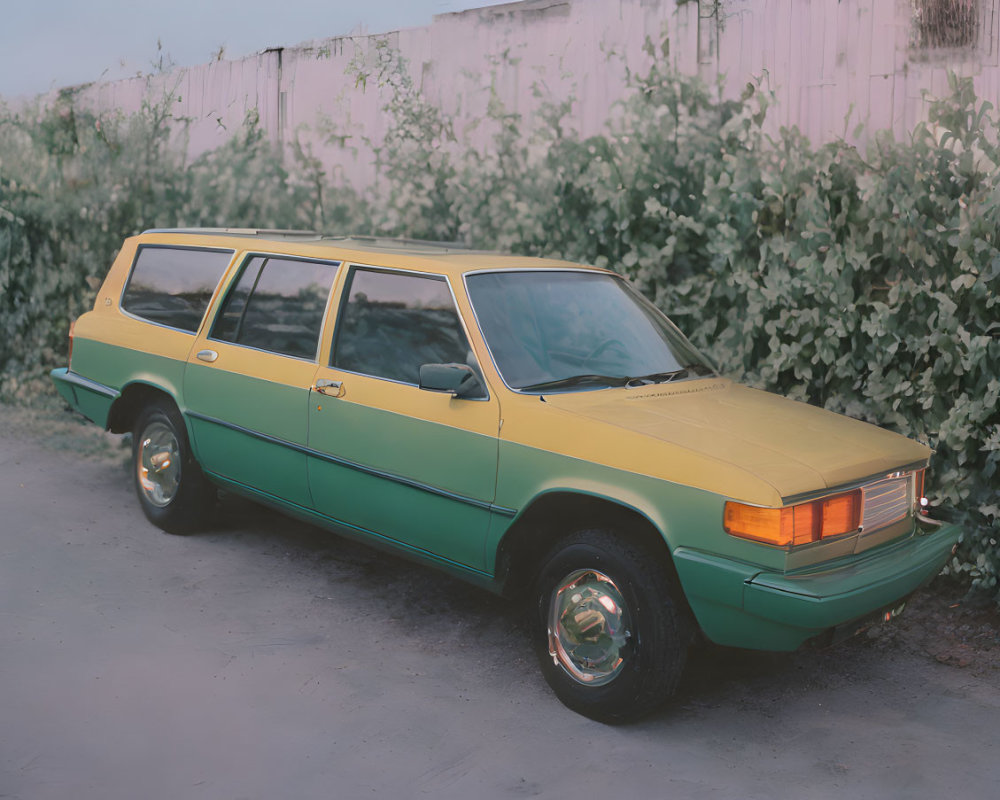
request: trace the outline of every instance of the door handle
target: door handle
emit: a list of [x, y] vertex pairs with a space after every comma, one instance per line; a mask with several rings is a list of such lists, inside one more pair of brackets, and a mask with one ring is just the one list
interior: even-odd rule
[[206, 349], [198, 352], [195, 357], [201, 360], [210, 363], [215, 362], [219, 355], [217, 351]]
[[326, 379], [317, 379], [315, 386], [315, 390], [319, 393], [329, 397], [339, 398], [344, 395], [344, 389], [342, 381], [337, 381]]

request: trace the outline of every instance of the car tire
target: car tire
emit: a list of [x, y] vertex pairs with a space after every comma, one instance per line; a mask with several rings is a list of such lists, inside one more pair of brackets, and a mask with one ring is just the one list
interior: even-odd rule
[[569, 708], [596, 721], [613, 724], [629, 722], [652, 711], [673, 694], [683, 670], [694, 625], [671, 570], [660, 559], [612, 530], [581, 530], [561, 540], [548, 554], [535, 582], [532, 633], [543, 676], [560, 700]]
[[136, 419], [133, 435], [132, 469], [135, 488], [143, 512], [152, 523], [167, 532], [177, 534], [189, 533], [204, 523], [216, 497], [215, 488], [209, 483], [192, 454], [183, 420], [176, 406], [168, 400], [157, 400], [144, 407]]

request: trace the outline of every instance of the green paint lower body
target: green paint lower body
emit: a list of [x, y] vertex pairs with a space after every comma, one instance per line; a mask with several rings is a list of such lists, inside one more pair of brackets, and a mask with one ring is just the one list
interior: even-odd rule
[[289, 515], [320, 526], [333, 532], [428, 565], [442, 569], [491, 592], [498, 593], [503, 589], [490, 574], [447, 559], [436, 554], [391, 538], [375, 531], [360, 527], [321, 513], [313, 509], [298, 505], [218, 475], [209, 472], [205, 475], [220, 487], [261, 503]]
[[70, 406], [88, 419], [106, 428], [110, 409], [115, 399], [119, 396], [117, 391], [81, 377], [65, 368], [51, 370], [50, 375], [58, 391]]

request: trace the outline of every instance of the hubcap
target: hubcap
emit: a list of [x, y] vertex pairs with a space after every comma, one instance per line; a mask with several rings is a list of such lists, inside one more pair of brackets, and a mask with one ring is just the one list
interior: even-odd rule
[[557, 586], [551, 597], [548, 620], [549, 652], [554, 662], [576, 680], [589, 686], [601, 685], [614, 679], [623, 668], [627, 648], [631, 638], [629, 613], [620, 590], [608, 576], [596, 570], [578, 570], [568, 575]]
[[180, 467], [179, 444], [173, 430], [168, 426], [159, 422], [153, 422], [144, 431], [139, 446], [137, 465], [139, 483], [148, 501], [159, 508], [169, 504], [176, 495], [180, 480]]

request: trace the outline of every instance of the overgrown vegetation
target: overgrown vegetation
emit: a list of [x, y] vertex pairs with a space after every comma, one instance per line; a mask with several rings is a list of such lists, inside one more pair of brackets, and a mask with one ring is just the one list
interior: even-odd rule
[[564, 125], [571, 101], [543, 103], [531, 127], [493, 98], [486, 124], [493, 125], [490, 147], [479, 149], [457, 140], [450, 120], [418, 94], [397, 60], [383, 56], [373, 76], [385, 92], [389, 134], [377, 150], [379, 181], [362, 196], [343, 186], [332, 192], [320, 161], [295, 148], [280, 161], [252, 119], [227, 145], [188, 164], [183, 154], [183, 121], [170, 120], [170, 96], [130, 117], [94, 117], [67, 101], [29, 115], [5, 113], [0, 124], [0, 398], [26, 401], [47, 388], [44, 371], [64, 362], [67, 323], [89, 305], [122, 237], [149, 226], [246, 225], [367, 230], [437, 239], [459, 236], [475, 246], [562, 257], [611, 267], [628, 275], [731, 376], [896, 430], [936, 447], [930, 497], [967, 528], [960, 552], [949, 568], [996, 597], [1000, 572], [998, 469], [1000, 458], [1000, 259], [1000, 152], [996, 114], [972, 94], [971, 82], [952, 79], [951, 91], [904, 143], [877, 132], [864, 153], [840, 141], [813, 148], [794, 128], [766, 135], [767, 98], [750, 85], [740, 101], [720, 101], [713, 90], [656, 64], [644, 75], [631, 77], [627, 95], [603, 135], [582, 139]]
[[0, 399], [28, 402], [50, 389], [46, 371], [65, 360], [69, 322], [91, 306], [98, 288], [125, 236], [154, 227], [251, 225], [282, 228], [355, 228], [365, 217], [363, 204], [346, 189], [331, 193], [320, 164], [299, 148], [283, 164], [252, 115], [225, 145], [191, 161], [186, 157], [185, 120], [173, 116], [177, 98], [169, 92], [128, 117], [118, 113], [96, 115], [77, 107], [67, 92], [55, 105], [13, 113], [0, 106]]

